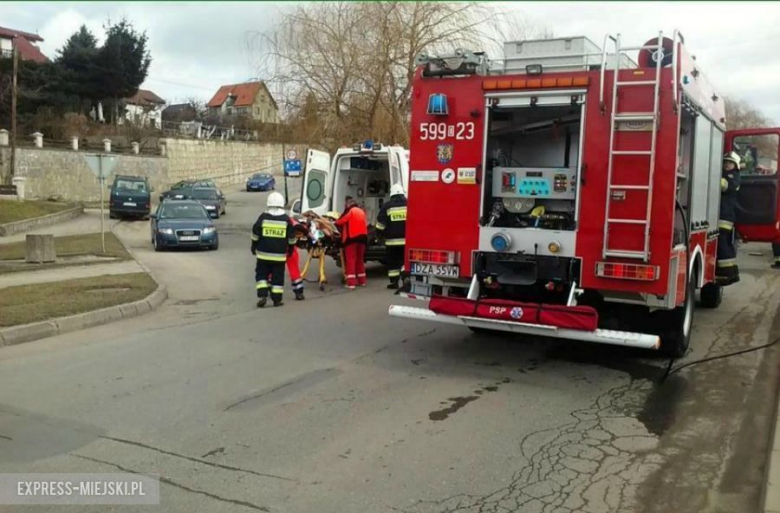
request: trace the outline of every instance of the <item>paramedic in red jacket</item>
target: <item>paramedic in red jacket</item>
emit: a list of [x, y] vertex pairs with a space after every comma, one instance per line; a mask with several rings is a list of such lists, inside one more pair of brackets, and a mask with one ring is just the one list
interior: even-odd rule
[[[289, 248], [286, 263], [287, 270], [290, 277], [292, 289], [296, 300], [304, 300], [304, 282], [300, 272], [299, 255], [295, 244], [291, 244]], [[295, 233], [300, 231], [301, 226], [296, 220], [291, 218]]]
[[342, 244], [344, 248], [347, 288], [355, 289], [355, 285], [366, 286], [366, 277], [364, 259], [367, 242], [367, 231], [366, 214], [352, 197], [347, 197], [345, 211], [336, 222], [342, 234]]

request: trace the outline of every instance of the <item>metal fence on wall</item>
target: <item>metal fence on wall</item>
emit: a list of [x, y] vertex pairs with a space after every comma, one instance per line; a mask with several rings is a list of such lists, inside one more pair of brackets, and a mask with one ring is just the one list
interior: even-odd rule
[[208, 125], [198, 121], [182, 122], [178, 122], [162, 121], [162, 132], [165, 137], [201, 139], [208, 140], [256, 141], [260, 141], [260, 132], [257, 130], [248, 130], [231, 127], [212, 125]]

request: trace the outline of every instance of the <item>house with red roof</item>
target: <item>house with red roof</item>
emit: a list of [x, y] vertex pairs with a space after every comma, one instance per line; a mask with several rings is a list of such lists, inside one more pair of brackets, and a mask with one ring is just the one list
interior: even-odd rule
[[264, 82], [258, 81], [245, 83], [221, 86], [208, 103], [209, 115], [214, 116], [245, 116], [257, 121], [265, 123], [278, 123], [278, 106]]
[[12, 57], [14, 47], [19, 53], [19, 59], [42, 63], [48, 61], [48, 59], [35, 44], [44, 41], [39, 35], [8, 28], [0, 27], [0, 57]]
[[167, 102], [150, 90], [140, 89], [133, 96], [124, 100], [125, 104], [125, 118], [138, 126], [152, 126], [158, 129], [162, 128], [162, 112]]

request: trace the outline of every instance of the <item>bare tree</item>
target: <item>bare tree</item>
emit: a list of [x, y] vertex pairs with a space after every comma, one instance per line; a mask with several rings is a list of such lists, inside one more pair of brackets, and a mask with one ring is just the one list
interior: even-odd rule
[[197, 97], [190, 96], [185, 101], [189, 106], [195, 114], [195, 119], [202, 119], [208, 114], [208, 109], [205, 101]]
[[332, 148], [345, 142], [365, 139], [370, 137], [392, 143], [408, 143], [411, 86], [415, 70], [415, 57], [423, 52], [434, 53], [450, 52], [458, 47], [477, 50], [490, 44], [489, 38], [505, 30], [504, 13], [478, 3], [389, 1], [385, 2], [336, 2], [299, 5], [284, 13], [273, 32], [254, 35], [250, 42], [250, 51], [259, 51], [262, 55], [258, 75], [265, 77], [283, 111], [282, 116], [299, 128], [296, 132], [304, 137], [318, 137], [325, 146]]
[[726, 116], [726, 124], [728, 130], [751, 128], [769, 127], [774, 126], [773, 122], [759, 110], [748, 102], [742, 99], [733, 97], [724, 97]]

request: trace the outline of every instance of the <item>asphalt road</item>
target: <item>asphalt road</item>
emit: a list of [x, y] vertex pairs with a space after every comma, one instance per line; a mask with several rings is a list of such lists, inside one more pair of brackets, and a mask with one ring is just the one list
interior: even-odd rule
[[[169, 289], [170, 299], [162, 309], [144, 317], [0, 350], [0, 472], [157, 472], [163, 479], [160, 511], [402, 512], [751, 512], [758, 508], [777, 381], [777, 348], [687, 367], [661, 383], [668, 361], [644, 352], [544, 339], [475, 335], [464, 329], [389, 318], [387, 308], [395, 299], [386, 291], [382, 267], [369, 267], [369, 288], [350, 292], [340, 287], [338, 270], [329, 262], [331, 283], [323, 293], [308, 285], [306, 302], [287, 301], [283, 308], [254, 309], [253, 259], [249, 251], [249, 227], [264, 204], [265, 195], [231, 192], [226, 216], [218, 221], [222, 247], [216, 252], [152, 252], [148, 222], [118, 223], [113, 229]], [[769, 270], [770, 248], [748, 245], [741, 250], [742, 282], [729, 288], [720, 310], [696, 310], [693, 350], [681, 363], [759, 345], [779, 335], [780, 273]], [[123, 505], [114, 511], [152, 511]], [[35, 507], [23, 511], [60, 511], [54, 507]], [[107, 511], [97, 505], [79, 511]]]

